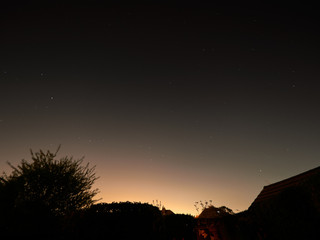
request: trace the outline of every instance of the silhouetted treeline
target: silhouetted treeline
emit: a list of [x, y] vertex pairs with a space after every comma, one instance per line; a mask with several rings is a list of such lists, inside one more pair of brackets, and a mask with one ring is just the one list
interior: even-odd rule
[[11, 174], [4, 173], [0, 178], [0, 238], [17, 239], [25, 238], [34, 239], [124, 239], [128, 238], [153, 240], [189, 239], [193, 229], [193, 217], [185, 215], [178, 215], [166, 216], [162, 215], [158, 207], [144, 203], [134, 203], [128, 202], [105, 204], [93, 204], [97, 201], [92, 198], [97, 194], [98, 189], [91, 189], [97, 178], [93, 168], [89, 168], [89, 164], [82, 165], [83, 159], [75, 160], [71, 157], [56, 158], [59, 149], [54, 153], [41, 150], [35, 153], [31, 150], [31, 161], [22, 160], [18, 166], [9, 165], [13, 168]]
[[41, 206], [35, 203], [28, 205], [13, 212], [7, 212], [6, 216], [1, 218], [1, 235], [5, 237], [16, 238], [24, 238], [29, 237], [33, 239], [116, 239], [127, 239], [164, 240], [181, 239], [190, 240], [195, 239], [194, 228], [194, 219], [191, 215], [175, 214], [163, 216], [158, 208], [152, 205], [144, 203], [120, 202], [122, 203], [112, 203], [108, 204], [104, 203], [93, 205], [89, 208], [73, 212], [72, 214], [63, 216], [52, 215], [49, 211], [45, 211]]
[[150, 204], [144, 203], [121, 202], [119, 203], [112, 203], [108, 204], [104, 203], [94, 205], [88, 209], [78, 213], [72, 217], [68, 235], [80, 239], [96, 238], [103, 239], [127, 239], [127, 238], [156, 240], [187, 239], [195, 239], [193, 231], [194, 225], [194, 218], [189, 215], [174, 214], [167, 216], [163, 216], [158, 208]]
[[123, 239], [135, 237], [138, 239], [164, 239], [160, 237], [164, 234], [163, 227], [163, 220], [160, 212], [158, 208], [148, 204], [126, 202], [124, 203], [97, 204], [86, 210], [78, 213], [73, 217], [72, 222], [73, 226], [74, 226], [70, 235], [74, 236], [78, 239]]

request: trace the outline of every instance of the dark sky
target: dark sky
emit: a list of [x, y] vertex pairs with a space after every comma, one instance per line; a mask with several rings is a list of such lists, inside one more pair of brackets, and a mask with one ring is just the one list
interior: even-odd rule
[[319, 18], [314, 6], [301, 2], [283, 6], [268, 4], [243, 5], [193, 4], [131, 4], [97, 1], [73, 4], [58, 0], [49, 5], [49, 1], [10, 1], [0, 7], [0, 169], [9, 172], [6, 161], [16, 164], [23, 158], [29, 160], [29, 149], [55, 150], [61, 144], [60, 156], [68, 155], [77, 158], [84, 156], [86, 161], [96, 166], [96, 172], [100, 177], [95, 186], [100, 188], [102, 201], [133, 201], [150, 202], [157, 199], [174, 212], [197, 214], [193, 205], [196, 200], [212, 200], [215, 206], [225, 205], [236, 211], [247, 209], [263, 186], [319, 166], [320, 121], [319, 66]]

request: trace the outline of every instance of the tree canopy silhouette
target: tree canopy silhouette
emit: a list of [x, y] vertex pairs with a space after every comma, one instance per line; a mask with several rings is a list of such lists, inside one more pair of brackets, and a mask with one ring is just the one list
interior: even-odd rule
[[24, 160], [16, 167], [9, 163], [13, 170], [10, 175], [4, 174], [0, 179], [1, 187], [0, 200], [8, 203], [15, 208], [32, 204], [36, 204], [48, 210], [55, 215], [64, 215], [91, 205], [96, 201], [92, 198], [98, 193], [98, 189], [91, 189], [97, 178], [94, 171], [94, 167], [90, 168], [89, 163], [83, 166], [83, 158], [75, 160], [71, 157], [64, 157], [60, 159], [56, 159], [57, 153], [59, 149], [54, 153], [49, 151], [45, 152], [41, 150], [35, 153], [31, 150], [31, 156], [32, 162], [30, 163]]

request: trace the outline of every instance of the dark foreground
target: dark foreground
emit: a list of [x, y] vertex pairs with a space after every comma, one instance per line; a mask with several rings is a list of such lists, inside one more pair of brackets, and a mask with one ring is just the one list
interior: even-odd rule
[[[238, 240], [264, 239], [268, 240], [287, 239], [320, 239], [320, 174], [316, 173], [311, 177], [306, 178], [298, 184], [286, 188], [266, 200], [254, 202], [247, 211], [237, 214], [214, 218], [195, 218], [189, 215], [169, 214], [160, 211], [158, 207], [143, 203], [133, 203], [129, 202], [105, 204], [96, 204], [85, 210], [74, 212], [68, 215], [60, 216], [53, 215], [40, 205], [33, 202], [12, 210], [5, 208], [1, 208], [0, 231], [1, 235], [0, 239], [77, 239], [106, 239], [175, 240], [201, 240], [205, 238], [199, 233], [205, 231], [215, 240]], [[274, 190], [272, 188], [268, 194]]]
[[194, 232], [195, 220], [192, 216], [188, 215], [176, 214], [165, 215], [156, 207], [148, 204], [124, 202], [123, 203], [97, 204], [88, 209], [74, 213], [69, 216], [53, 216], [38, 208], [39, 206], [27, 206], [24, 210], [6, 216], [6, 218], [1, 218], [1, 225], [0, 230], [2, 237], [13, 239], [24, 239], [26, 238], [33, 239], [128, 239], [164, 240], [171, 239], [197, 239]]

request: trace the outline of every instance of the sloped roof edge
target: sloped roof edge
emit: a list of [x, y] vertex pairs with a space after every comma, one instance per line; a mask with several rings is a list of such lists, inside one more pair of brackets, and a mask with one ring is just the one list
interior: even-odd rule
[[285, 189], [289, 187], [296, 186], [300, 184], [307, 179], [312, 176], [318, 173], [320, 173], [320, 166], [315, 168], [307, 171], [294, 176], [280, 181], [263, 187], [262, 191], [260, 193], [251, 205], [251, 206], [256, 203], [261, 202], [272, 197], [277, 194], [281, 192]]

